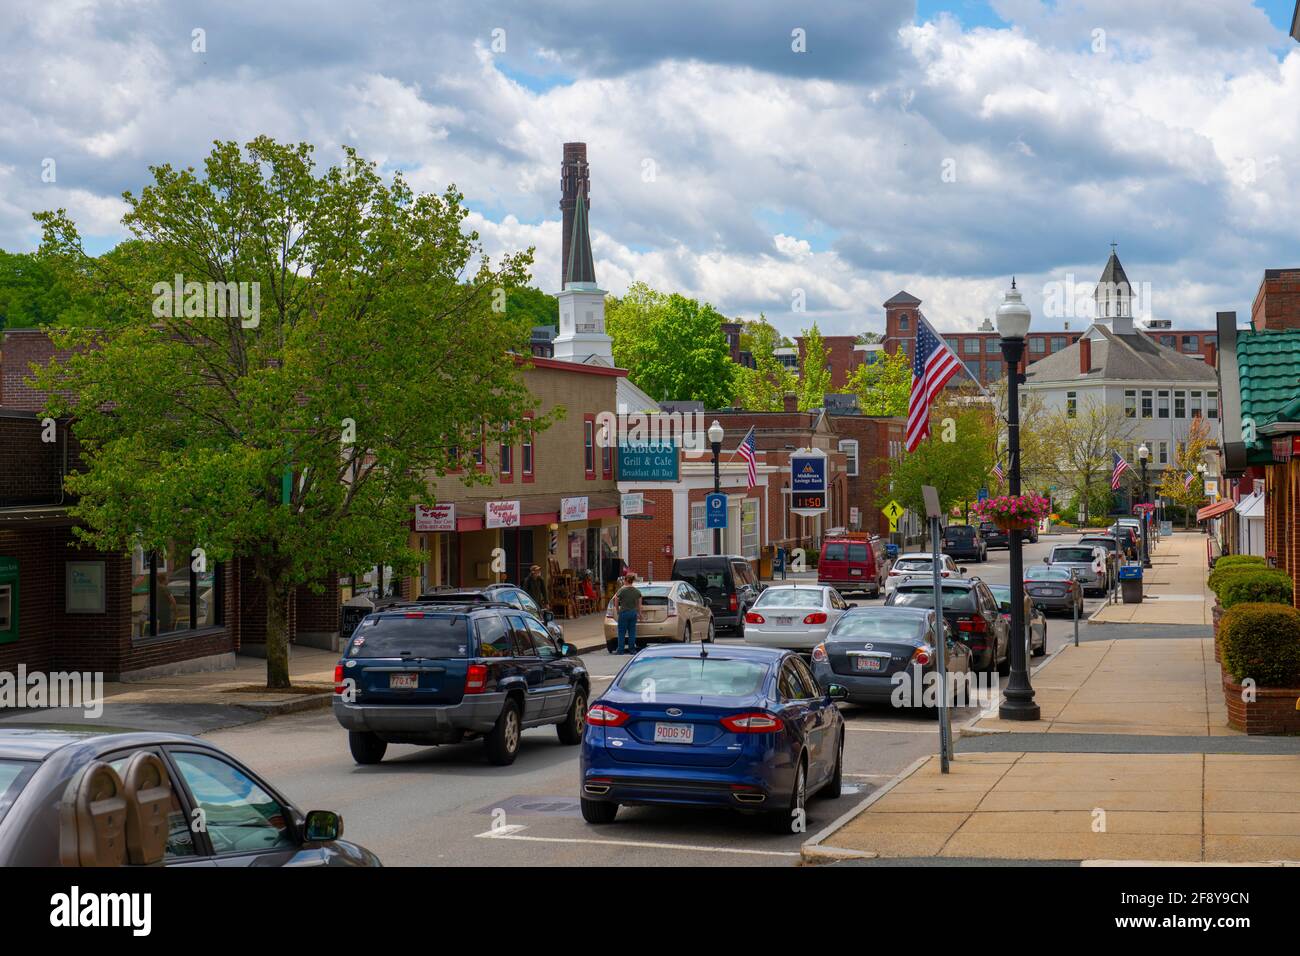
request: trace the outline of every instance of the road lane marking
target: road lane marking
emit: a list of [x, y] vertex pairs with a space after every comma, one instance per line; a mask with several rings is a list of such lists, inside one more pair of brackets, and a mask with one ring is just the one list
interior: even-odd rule
[[598, 845], [678, 850], [686, 851], [786, 857], [800, 857], [799, 851], [778, 851], [685, 844], [661, 843], [662, 842], [579, 838], [544, 837], [520, 835], [518, 831], [527, 828], [523, 825], [511, 825], [477, 834], [477, 838], [556, 843]]

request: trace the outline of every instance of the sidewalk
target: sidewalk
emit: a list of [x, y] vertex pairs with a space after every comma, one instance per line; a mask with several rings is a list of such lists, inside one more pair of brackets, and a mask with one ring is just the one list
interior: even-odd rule
[[1157, 549], [1151, 556], [1152, 568], [1146, 570], [1144, 577], [1144, 599], [1142, 603], [1107, 605], [1089, 619], [1089, 623], [1129, 623], [1206, 626], [1212, 625], [1211, 610], [1215, 599], [1205, 584], [1208, 573], [1204, 535], [1196, 532], [1178, 532], [1162, 539]]

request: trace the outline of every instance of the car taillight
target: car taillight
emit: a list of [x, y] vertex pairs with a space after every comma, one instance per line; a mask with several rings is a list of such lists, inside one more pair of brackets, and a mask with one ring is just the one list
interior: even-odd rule
[[930, 648], [926, 647], [920, 647], [915, 650], [913, 654], [913, 660], [917, 663], [923, 666], [928, 664], [931, 659]]
[[754, 611], [750, 611], [745, 614], [745, 622], [749, 624], [765, 624], [765, 618], [760, 614]]
[[403, 615], [405, 619], [406, 618], [419, 618], [421, 619], [425, 616], [423, 612], [407, 612]]
[[941, 571], [941, 576], [944, 577], [948, 577], [950, 573], [949, 571], [943, 570], [945, 571]]
[[770, 733], [782, 730], [783, 724], [779, 717], [765, 712], [752, 712], [722, 718], [721, 722], [724, 727], [735, 733]]
[[596, 704], [589, 709], [586, 716], [586, 722], [591, 725], [610, 726], [620, 726], [629, 720], [629, 715], [606, 704]]
[[732, 611], [736, 611], [738, 608], [737, 594], [733, 593], [729, 597], [728, 608]]
[[334, 671], [334, 694], [341, 694], [345, 691], [345, 686], [343, 682], [343, 671], [344, 669], [342, 664], [336, 664]]
[[891, 568], [889, 572], [888, 571], [888, 576], [899, 576], [902, 572], [895, 570]]
[[828, 657], [825, 644], [821, 643], [816, 646], [813, 651], [811, 657], [812, 661], [816, 663], [823, 663], [827, 661]]
[[987, 623], [982, 616], [960, 618], [956, 625], [959, 631], [971, 633], [986, 633], [987, 629]]
[[678, 616], [677, 604], [670, 599], [667, 604], [667, 612], [666, 616], [670, 618]]
[[469, 695], [482, 693], [486, 686], [488, 671], [487, 666], [482, 664], [470, 664], [467, 670], [464, 690], [464, 694]]
[[804, 618], [803, 623], [808, 624], [824, 624], [827, 620], [827, 615], [823, 612], [814, 612], [809, 614]]

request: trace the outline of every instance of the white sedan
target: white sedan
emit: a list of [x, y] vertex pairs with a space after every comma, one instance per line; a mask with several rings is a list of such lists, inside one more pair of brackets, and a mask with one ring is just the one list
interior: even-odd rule
[[[932, 580], [932, 555], [925, 553], [904, 553], [895, 560], [886, 578], [885, 585], [886, 596], [893, 592], [898, 586], [913, 580], [924, 582]], [[950, 556], [945, 554], [940, 556], [940, 569], [941, 577], [965, 577], [967, 573], [966, 568], [958, 566]]]
[[743, 634], [745, 644], [809, 652], [822, 642], [844, 612], [855, 606], [846, 601], [835, 588], [821, 585], [774, 585], [766, 588], [746, 614]]

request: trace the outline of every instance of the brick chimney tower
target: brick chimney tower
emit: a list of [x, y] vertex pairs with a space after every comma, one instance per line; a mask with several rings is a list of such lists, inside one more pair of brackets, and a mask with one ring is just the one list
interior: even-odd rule
[[564, 143], [561, 175], [562, 247], [562, 257], [561, 290], [569, 277], [569, 266], [578, 196], [582, 192], [588, 211], [590, 207], [590, 183], [586, 144], [580, 142]]

